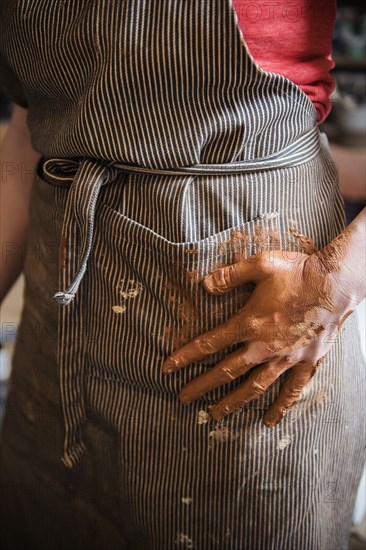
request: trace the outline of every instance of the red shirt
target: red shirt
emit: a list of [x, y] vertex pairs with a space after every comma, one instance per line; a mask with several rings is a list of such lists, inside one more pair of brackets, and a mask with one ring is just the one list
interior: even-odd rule
[[266, 71], [278, 73], [286, 77], [298, 85], [307, 95], [316, 107], [318, 124], [323, 122], [331, 110], [330, 96], [336, 83], [329, 71], [335, 66], [332, 56], [332, 37], [336, 14], [336, 0], [294, 0], [290, 2], [283, 0], [264, 0], [260, 2], [249, 0], [232, 0], [238, 19], [239, 25], [251, 54], [257, 64]]

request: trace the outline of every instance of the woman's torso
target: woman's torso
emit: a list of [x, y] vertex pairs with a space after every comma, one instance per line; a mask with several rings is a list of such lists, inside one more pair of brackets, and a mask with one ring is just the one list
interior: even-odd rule
[[33, 147], [44, 156], [76, 157], [84, 156], [115, 160], [150, 167], [174, 167], [202, 163], [229, 162], [268, 156], [284, 148], [316, 124], [316, 109], [301, 88], [284, 76], [263, 71], [253, 60], [244, 41], [231, 0], [206, 2], [197, 0], [188, 3], [131, 1], [127, 3], [98, 1], [91, 4], [68, 1], [61, 3], [21, 0], [16, 3], [6, 0], [2, 8], [3, 31], [0, 38], [1, 70], [8, 78], [10, 95], [26, 100]]

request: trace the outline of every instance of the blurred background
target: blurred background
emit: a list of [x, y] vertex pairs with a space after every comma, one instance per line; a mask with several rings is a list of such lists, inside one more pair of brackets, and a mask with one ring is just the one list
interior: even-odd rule
[[[331, 97], [332, 105], [331, 113], [319, 129], [328, 135], [332, 155], [338, 167], [342, 191], [345, 202], [347, 223], [350, 223], [366, 204], [366, 182], [365, 177], [366, 153], [366, 11], [363, 3], [358, 0], [348, 1], [337, 1], [337, 17], [333, 37], [333, 58], [336, 64], [332, 72], [335, 80], [335, 89]], [[0, 352], [0, 422], [3, 415], [6, 401], [7, 383], [9, 378], [17, 326], [21, 315], [23, 291], [23, 277], [21, 276], [7, 296], [1, 308], [0, 341], [2, 345]], [[353, 528], [351, 533], [350, 550], [366, 550], [366, 475], [364, 474], [358, 493], [353, 516]], [[0, 144], [7, 127], [7, 122], [11, 116], [13, 105], [9, 99], [0, 92]], [[365, 358], [366, 310], [366, 300], [356, 310], [361, 337], [361, 341]], [[360, 251], [360, 261], [366, 261], [365, 251]]]
[[[357, 0], [337, 1], [337, 17], [333, 35], [333, 58], [336, 64], [333, 73], [336, 85], [331, 98], [332, 102], [332, 110], [321, 128], [327, 135], [330, 142], [332, 155], [339, 169], [341, 187], [345, 203], [346, 215], [348, 224], [362, 210], [366, 202], [366, 93], [366, 11], [364, 2]], [[354, 527], [351, 534], [350, 550], [357, 550], [366, 549], [366, 467], [361, 481], [353, 515]], [[357, 313], [364, 356], [366, 360], [365, 344], [366, 330], [366, 300], [357, 309]], [[366, 262], [365, 251], [360, 251], [360, 261]]]

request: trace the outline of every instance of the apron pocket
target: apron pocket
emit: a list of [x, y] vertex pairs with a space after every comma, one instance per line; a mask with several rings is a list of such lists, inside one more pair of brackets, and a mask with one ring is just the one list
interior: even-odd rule
[[[195, 242], [174, 243], [104, 203], [100, 203], [96, 217], [96, 230], [87, 272], [84, 280], [86, 348], [86, 374], [137, 386], [156, 391], [178, 394], [183, 385], [217, 363], [241, 344], [223, 350], [207, 359], [190, 365], [175, 374], [167, 376], [160, 370], [164, 359], [174, 351], [199, 335], [224, 322], [237, 312], [247, 301], [254, 285], [248, 284], [221, 296], [211, 296], [203, 289], [202, 282], [203, 277], [221, 266], [236, 262], [264, 249], [269, 252], [275, 248], [278, 240], [278, 214], [269, 214], [227, 229]], [[212, 403], [243, 381], [242, 377], [200, 398], [206, 402]]]

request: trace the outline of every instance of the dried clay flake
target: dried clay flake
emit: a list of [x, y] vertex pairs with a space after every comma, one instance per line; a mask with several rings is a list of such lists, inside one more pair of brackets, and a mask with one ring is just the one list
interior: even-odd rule
[[114, 305], [112, 308], [113, 312], [117, 314], [121, 314], [125, 312], [126, 308], [126, 307], [124, 304], [123, 306], [119, 305]]

